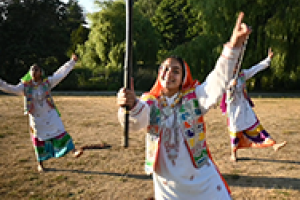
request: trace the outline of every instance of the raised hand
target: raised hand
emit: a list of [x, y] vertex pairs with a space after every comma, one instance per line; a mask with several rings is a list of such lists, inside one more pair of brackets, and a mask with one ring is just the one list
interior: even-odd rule
[[269, 48], [268, 51], [268, 57], [272, 59], [274, 55], [274, 54], [271, 48]]
[[73, 53], [71, 59], [75, 61], [79, 60], [78, 59], [77, 55]]
[[247, 36], [251, 33], [251, 29], [244, 23], [242, 23], [242, 21], [244, 17], [244, 13], [242, 12], [241, 12], [238, 17], [234, 28], [230, 39], [229, 45], [232, 47], [241, 47], [246, 39]]

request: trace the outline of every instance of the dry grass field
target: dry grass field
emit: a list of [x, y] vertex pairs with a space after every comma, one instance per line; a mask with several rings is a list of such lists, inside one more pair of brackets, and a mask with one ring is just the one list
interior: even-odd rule
[[[106, 143], [112, 146], [108, 149], [87, 149], [81, 157], [76, 159], [70, 154], [62, 158], [46, 161], [45, 166], [49, 171], [39, 174], [36, 169], [36, 161], [28, 131], [28, 120], [23, 114], [23, 101], [22, 97], [2, 95], [0, 101], [0, 199], [6, 200], [13, 199], [43, 200], [50, 199], [83, 199], [112, 200], [118, 199], [127, 200], [142, 200], [153, 195], [152, 179], [144, 175], [144, 136], [142, 132], [130, 134], [129, 148], [125, 149], [122, 146], [122, 138], [123, 132], [117, 120], [117, 109], [115, 97], [83, 96], [54, 96], [55, 100], [61, 112], [63, 121], [67, 130], [73, 138], [77, 146]], [[300, 199], [300, 99], [294, 98], [280, 98], [276, 99], [254, 98], [256, 112], [266, 130], [278, 141], [288, 140], [287, 146], [275, 154], [272, 148], [262, 149], [245, 149], [238, 152], [240, 160], [235, 163], [229, 161], [230, 147], [229, 138], [226, 128], [226, 121], [219, 109], [212, 109], [206, 116], [208, 144], [214, 160], [231, 188], [233, 200], [253, 200], [278, 199], [293, 200]]]

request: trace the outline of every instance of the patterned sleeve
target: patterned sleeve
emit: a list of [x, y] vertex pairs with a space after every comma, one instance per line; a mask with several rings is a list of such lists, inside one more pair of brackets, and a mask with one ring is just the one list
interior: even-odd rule
[[243, 70], [245, 77], [246, 80], [250, 79], [252, 77], [257, 73], [260, 71], [264, 70], [265, 69], [269, 66], [270, 66], [271, 60], [271, 58], [267, 57], [267, 58], [263, 60], [259, 63], [249, 69], [245, 69]]
[[239, 48], [231, 48], [224, 44], [224, 48], [221, 55], [218, 60], [214, 69], [207, 77], [204, 83], [196, 87], [196, 91], [197, 97], [199, 101], [202, 112], [207, 112], [209, 108], [216, 104], [220, 99], [224, 93], [226, 88], [233, 75], [233, 70], [237, 62], [238, 57], [241, 49]]
[[[140, 98], [135, 106], [135, 107], [130, 110], [129, 121], [129, 127], [130, 131], [138, 131], [147, 128], [148, 124], [149, 126], [150, 114], [150, 107], [146, 100], [144, 96]], [[118, 115], [119, 122], [120, 122], [122, 126], [124, 126], [125, 120], [124, 115], [125, 117], [125, 112], [126, 112], [124, 108], [119, 108]]]
[[71, 60], [67, 62], [56, 71], [53, 75], [48, 77], [49, 81], [51, 85], [51, 88], [55, 87], [58, 83], [62, 81], [70, 72], [73, 68], [76, 63], [74, 60]]

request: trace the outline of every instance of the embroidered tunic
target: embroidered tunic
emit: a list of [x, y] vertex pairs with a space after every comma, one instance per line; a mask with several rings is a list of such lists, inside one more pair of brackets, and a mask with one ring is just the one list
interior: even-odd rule
[[[250, 79], [252, 77], [257, 73], [262, 70], [266, 68], [270, 65], [271, 60], [272, 59], [268, 57], [262, 61], [249, 69], [245, 69], [241, 71], [243, 75], [238, 77], [237, 84], [234, 92], [230, 98], [230, 100], [226, 99], [227, 107], [227, 112], [229, 120], [229, 130], [232, 132], [237, 132], [245, 130], [250, 127], [254, 125], [257, 121], [257, 118], [249, 102], [245, 97], [244, 92], [244, 90], [246, 86], [246, 80]], [[227, 94], [228, 93], [230, 88], [227, 90]]]
[[[32, 102], [34, 109], [29, 113], [29, 121], [31, 129], [32, 134], [40, 140], [42, 141], [53, 138], [59, 135], [65, 131], [65, 129], [61, 119], [58, 114], [55, 108], [49, 104], [45, 90], [43, 87], [43, 84], [37, 85], [37, 83], [33, 82], [32, 97]], [[73, 68], [76, 62], [74, 60], [70, 60], [57, 70], [53, 75], [48, 77], [49, 86], [49, 90], [56, 86], [60, 81], [62, 81]], [[25, 88], [24, 83], [21, 82], [16, 86], [8, 84], [4, 81], [0, 79], [0, 89], [7, 93], [11, 93], [19, 95], [25, 95], [24, 92]]]
[[[168, 106], [159, 110], [159, 100], [153, 97], [145, 95], [138, 102], [136, 106], [131, 110], [129, 129], [135, 131], [148, 127], [146, 139], [147, 146], [146, 153], [146, 173], [153, 173], [153, 177], [155, 190], [155, 199], [159, 200], [164, 199], [180, 200], [181, 199], [189, 200], [200, 199], [216, 199], [225, 200], [231, 198], [214, 164], [212, 163], [207, 154], [205, 132], [205, 126], [202, 117], [217, 101], [224, 92], [228, 82], [232, 76], [234, 67], [237, 61], [239, 50], [234, 50], [225, 46], [222, 55], [219, 59], [214, 70], [208, 76], [204, 83], [188, 91], [184, 92], [181, 105], [170, 110], [170, 106], [177, 94], [171, 98], [167, 98]], [[123, 109], [119, 109], [119, 121], [124, 124]]]

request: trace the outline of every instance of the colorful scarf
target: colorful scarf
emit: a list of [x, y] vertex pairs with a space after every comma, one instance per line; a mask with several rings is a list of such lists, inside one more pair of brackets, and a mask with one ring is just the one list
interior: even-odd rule
[[[21, 80], [23, 83], [28, 82], [29, 82], [33, 79], [30, 73], [31, 69], [35, 66], [37, 65], [35, 64], [33, 64], [28, 71], [21, 79]], [[42, 80], [46, 78], [44, 71], [41, 67], [40, 69], [41, 69]]]
[[[185, 76], [183, 80], [182, 87], [182, 91], [187, 90], [191, 88], [195, 87], [200, 84], [198, 80], [193, 80], [190, 70], [190, 69], [186, 62], [184, 60], [184, 66]], [[155, 83], [152, 88], [149, 92], [148, 94], [155, 96], [156, 98], [160, 96], [163, 88], [161, 84], [159, 76], [158, 76]]]

